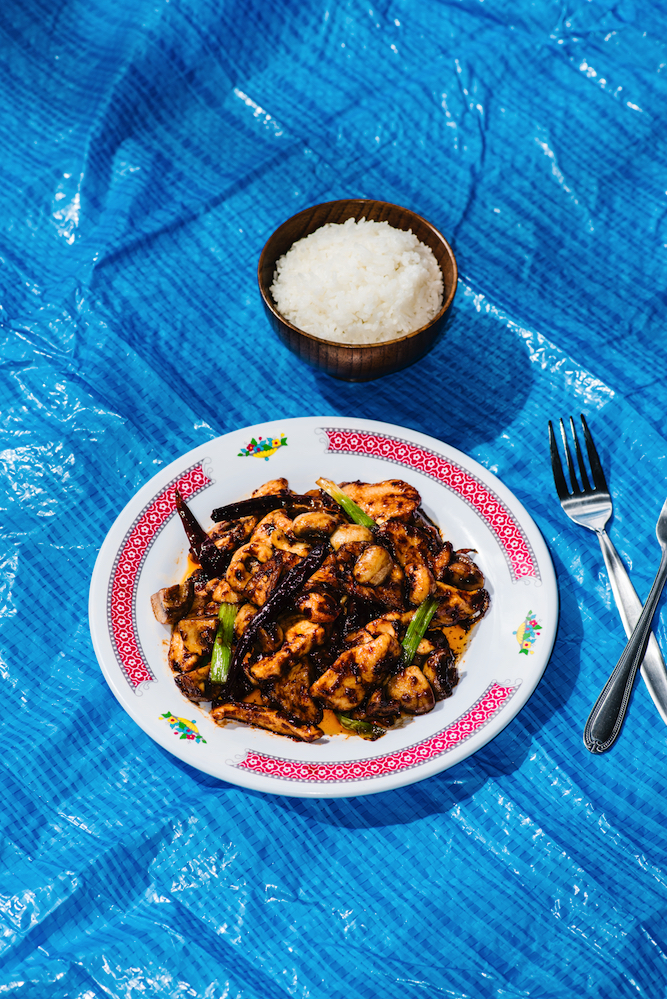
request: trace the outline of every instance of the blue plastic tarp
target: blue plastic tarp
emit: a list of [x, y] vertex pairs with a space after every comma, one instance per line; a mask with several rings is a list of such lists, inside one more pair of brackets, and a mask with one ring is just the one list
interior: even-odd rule
[[[667, 997], [667, 733], [643, 684], [636, 687], [623, 735], [611, 753], [595, 758], [582, 746], [582, 724], [625, 641], [595, 537], [565, 520], [554, 493], [546, 434], [547, 419], [586, 412], [615, 498], [612, 537], [644, 598], [660, 559], [653, 528], [666, 493], [667, 107], [667, 11], [646, 1], [382, 0], [371, 5], [349, 0], [115, 0], [5, 0], [0, 9], [1, 507], [0, 629], [2, 846], [0, 885], [0, 995], [12, 999], [249, 999], [442, 996], [451, 999]], [[379, 419], [428, 433], [465, 451], [499, 476], [533, 515], [553, 552], [562, 604], [552, 661], [528, 705], [494, 741], [462, 764], [411, 787], [369, 797], [311, 801], [264, 795], [211, 779], [161, 750], [124, 714], [107, 687], [92, 651], [85, 603], [96, 554], [115, 515], [156, 471], [192, 447], [237, 427], [320, 412]], [[431, 220], [454, 245], [461, 277], [448, 331], [421, 364], [368, 384], [345, 384], [306, 367], [279, 343], [264, 317], [256, 285], [257, 256], [275, 226], [305, 206], [344, 197], [371, 197], [405, 205]], [[664, 611], [655, 632], [667, 653]]]

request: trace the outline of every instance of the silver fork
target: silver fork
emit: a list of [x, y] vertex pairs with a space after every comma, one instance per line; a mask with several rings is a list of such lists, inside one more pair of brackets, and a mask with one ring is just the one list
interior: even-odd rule
[[[626, 636], [630, 637], [642, 613], [642, 604], [633, 587], [624, 564], [606, 532], [605, 527], [612, 513], [612, 502], [603, 471], [585, 417], [581, 414], [581, 422], [594, 486], [590, 485], [573, 418], [569, 418], [571, 432], [576, 454], [581, 484], [579, 485], [563, 421], [559, 421], [572, 491], [567, 485], [552, 424], [549, 420], [549, 433], [552, 468], [557, 493], [564, 511], [574, 522], [595, 532], [599, 541], [616, 603]], [[667, 725], [667, 671], [655, 637], [651, 634], [641, 669], [641, 675], [663, 720]]]

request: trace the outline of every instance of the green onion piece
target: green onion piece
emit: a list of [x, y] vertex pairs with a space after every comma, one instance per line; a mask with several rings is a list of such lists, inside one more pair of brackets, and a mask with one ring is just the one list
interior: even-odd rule
[[335, 483], [331, 480], [324, 478], [317, 479], [317, 485], [337, 502], [354, 523], [372, 529], [377, 526], [374, 520], [368, 515]]
[[425, 634], [438, 606], [437, 600], [430, 595], [418, 607], [409, 625], [402, 643], [402, 650], [399, 668], [404, 668], [410, 665], [421, 641]]
[[224, 684], [228, 679], [231, 658], [234, 624], [238, 609], [236, 604], [222, 603], [219, 609], [218, 616], [220, 623], [218, 627], [212, 654], [210, 673], [210, 679], [212, 683]]
[[386, 733], [387, 729], [373, 723], [352, 718], [342, 714], [337, 714], [337, 717], [342, 727], [351, 732], [371, 741], [375, 741]]

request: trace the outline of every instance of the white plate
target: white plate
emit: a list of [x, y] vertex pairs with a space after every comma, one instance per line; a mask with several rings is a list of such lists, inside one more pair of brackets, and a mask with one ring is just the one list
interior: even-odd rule
[[[533, 692], [549, 659], [557, 627], [558, 595], [551, 558], [538, 529], [518, 500], [494, 475], [456, 449], [420, 433], [374, 421], [333, 417], [313, 417], [275, 421], [231, 432], [193, 450], [158, 473], [130, 501], [111, 528], [98, 557], [91, 584], [89, 614], [94, 647], [106, 679], [118, 701], [142, 729], [161, 746], [195, 768], [238, 785], [283, 795], [329, 797], [371, 794], [415, 782], [455, 765], [493, 739], [514, 717]], [[263, 482], [282, 475], [298, 493], [313, 488], [319, 475], [338, 481], [404, 478], [420, 491], [425, 512], [441, 526], [456, 548], [473, 548], [492, 600], [459, 667], [462, 677], [451, 698], [438, 703], [431, 713], [412, 719], [374, 743], [343, 735], [328, 737], [313, 744], [296, 743], [272, 733], [235, 724], [217, 728], [206, 711], [186, 699], [177, 688], [167, 661], [169, 629], [156, 621], [150, 607], [150, 594], [183, 578], [189, 548], [173, 503], [176, 484], [199, 520], [208, 529], [213, 508], [244, 497]], [[260, 447], [277, 442], [278, 448], [244, 454], [253, 438]]]

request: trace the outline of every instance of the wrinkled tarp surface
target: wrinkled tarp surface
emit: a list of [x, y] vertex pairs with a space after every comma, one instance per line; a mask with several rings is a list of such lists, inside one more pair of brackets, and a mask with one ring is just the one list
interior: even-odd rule
[[[337, 0], [5, 0], [0, 7], [0, 229], [2, 329], [1, 436], [2, 574], [0, 596], [2, 858], [0, 995], [11, 999], [381, 997], [658, 999], [667, 995], [667, 734], [642, 683], [637, 686], [622, 739], [607, 756], [592, 757], [581, 743], [583, 721], [625, 641], [595, 537], [567, 521], [555, 500], [546, 440], [546, 420], [584, 411], [593, 430], [615, 501], [611, 535], [645, 598], [660, 556], [653, 529], [666, 492], [667, 10], [646, 0], [534, 0]], [[364, 798], [316, 801], [262, 795], [208, 778], [162, 751], [121, 711], [102, 678], [90, 642], [85, 602], [96, 553], [112, 521], [138, 487], [179, 454], [228, 430], [278, 418], [319, 414], [359, 415], [422, 430], [464, 450], [500, 476], [535, 517], [552, 551], [561, 593], [559, 635], [546, 674], [527, 706], [496, 740], [463, 764], [409, 788]], [[283, 348], [269, 328], [256, 290], [255, 267], [263, 243], [277, 225], [308, 204], [349, 196], [385, 199], [417, 210], [443, 231], [457, 251], [461, 279], [449, 330], [421, 365], [365, 385], [341, 383], [306, 367]], [[667, 652], [665, 612], [655, 629]]]

